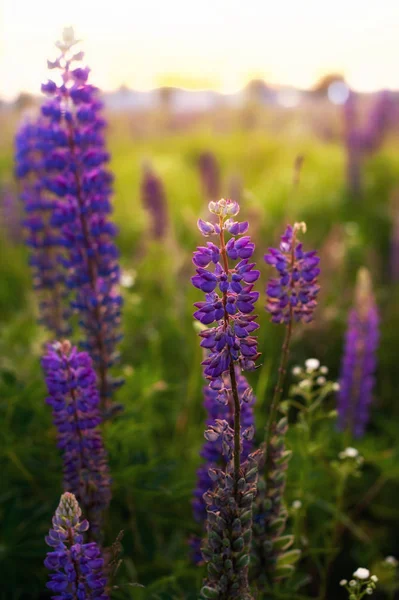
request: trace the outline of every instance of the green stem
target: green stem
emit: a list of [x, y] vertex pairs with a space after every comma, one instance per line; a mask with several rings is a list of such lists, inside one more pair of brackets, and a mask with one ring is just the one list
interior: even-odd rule
[[282, 395], [284, 382], [286, 374], [288, 358], [293, 326], [292, 313], [292, 307], [290, 307], [290, 318], [286, 328], [284, 341], [282, 346], [282, 350], [279, 369], [278, 372], [279, 373], [277, 383], [275, 387], [265, 434], [265, 465], [267, 465], [267, 460], [270, 441], [275, 420], [280, 400]]

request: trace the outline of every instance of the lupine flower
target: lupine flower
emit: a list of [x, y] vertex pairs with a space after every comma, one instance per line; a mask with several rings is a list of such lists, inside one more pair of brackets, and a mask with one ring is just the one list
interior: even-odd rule
[[71, 332], [69, 324], [70, 312], [66, 299], [65, 274], [61, 261], [61, 251], [63, 244], [63, 234], [52, 226], [51, 219], [58, 200], [53, 198], [46, 189], [43, 181], [44, 173], [44, 151], [43, 140], [41, 136], [42, 127], [41, 122], [25, 122], [17, 133], [15, 143], [15, 173], [20, 185], [20, 197], [22, 201], [25, 217], [23, 223], [26, 234], [26, 243], [30, 252], [29, 261], [33, 277], [33, 287], [37, 292], [39, 300], [39, 321], [44, 325], [57, 337], [66, 336]]
[[[194, 498], [192, 503], [195, 520], [205, 527], [205, 523], [207, 514], [204, 494], [215, 486], [209, 473], [210, 468], [225, 467], [226, 461], [223, 455], [220, 439], [215, 441], [205, 440], [200, 454], [205, 462], [197, 471], [197, 485], [194, 491]], [[227, 421], [232, 429], [234, 422], [234, 408], [231, 397], [227, 405], [217, 401], [218, 391], [208, 386], [204, 386], [204, 407], [207, 414], [206, 423], [208, 427], [213, 425], [217, 419]], [[240, 399], [245, 399], [241, 405], [241, 424], [244, 430], [254, 426], [253, 405], [256, 399], [245, 377], [241, 375], [238, 368], [236, 368], [237, 387]], [[192, 537], [190, 542], [193, 552], [193, 561], [198, 564], [202, 559], [200, 551], [202, 537]], [[242, 460], [246, 460], [253, 449], [253, 439], [243, 439]], [[229, 385], [227, 380], [225, 386]]]
[[[196, 303], [195, 318], [205, 325], [215, 325], [200, 332], [202, 339], [201, 346], [210, 353], [203, 362], [205, 376], [209, 381], [215, 401], [226, 406], [233, 405], [233, 425], [225, 418], [215, 418], [205, 431], [205, 437], [208, 442], [219, 443], [226, 469], [210, 468], [207, 473], [214, 484], [203, 497], [207, 505], [207, 539], [203, 554], [204, 559], [208, 564], [208, 577], [201, 591], [201, 598], [215, 598], [226, 600], [230, 598], [251, 598], [248, 583], [248, 570], [252, 520], [252, 502], [256, 489], [258, 455], [249, 455], [247, 462], [241, 462], [245, 442], [252, 439], [254, 432], [253, 424], [244, 428], [241, 418], [241, 408], [244, 402], [250, 399], [250, 392], [244, 391], [240, 399], [235, 369], [253, 370], [258, 356], [256, 338], [251, 335], [258, 327], [252, 314], [259, 293], [253, 291], [253, 284], [259, 277], [259, 273], [249, 261], [254, 251], [254, 245], [248, 236], [244, 236], [249, 224], [232, 220], [240, 212], [238, 203], [223, 199], [209, 204], [210, 211], [218, 217], [218, 224], [199, 220], [198, 225], [204, 236], [219, 236], [220, 246], [210, 242], [198, 248], [192, 257], [198, 273], [192, 278], [193, 285], [205, 292], [205, 302]], [[228, 259], [239, 262], [230, 268]], [[207, 483], [206, 476], [199, 481], [202, 486]], [[226, 232], [232, 236], [226, 244], [225, 239]]]
[[341, 366], [340, 385], [338, 400], [338, 425], [341, 430], [348, 429], [357, 437], [362, 436], [369, 418], [370, 405], [372, 401], [373, 391], [375, 382], [376, 356], [379, 340], [379, 316], [377, 307], [373, 296], [370, 275], [366, 269], [360, 269], [356, 289], [355, 305], [349, 314], [344, 352]]
[[272, 321], [278, 323], [287, 323], [293, 320], [307, 322], [312, 320], [314, 310], [317, 304], [316, 300], [319, 289], [317, 278], [320, 272], [318, 265], [320, 260], [316, 255], [316, 251], [303, 251], [302, 244], [297, 241], [297, 234], [300, 229], [304, 230], [304, 224], [295, 224], [293, 228], [290, 224], [282, 237], [279, 249], [269, 248], [269, 253], [264, 257], [267, 264], [274, 266], [278, 273], [279, 278], [270, 280], [267, 287], [267, 303], [266, 308], [272, 316]]
[[109, 469], [107, 457], [99, 427], [101, 420], [99, 409], [99, 397], [96, 386], [96, 376], [92, 366], [92, 360], [86, 352], [80, 352], [67, 341], [50, 345], [42, 360], [49, 396], [46, 401], [53, 408], [53, 420], [58, 432], [58, 445], [62, 452], [64, 467], [64, 489], [76, 495], [83, 509], [85, 516], [90, 519], [93, 531], [98, 535], [103, 512], [108, 506], [111, 498]]
[[161, 180], [152, 170], [149, 166], [145, 165], [143, 171], [141, 186], [141, 191], [142, 201], [145, 208], [149, 213], [151, 218], [151, 233], [153, 238], [159, 240], [163, 238], [167, 232], [168, 222], [167, 204], [163, 184]]
[[198, 159], [198, 163], [202, 185], [206, 199], [209, 201], [213, 201], [220, 197], [220, 177], [219, 166], [215, 155], [211, 152], [203, 152]]
[[377, 94], [374, 102], [367, 116], [367, 123], [362, 135], [362, 139], [364, 151], [369, 153], [377, 151], [381, 147], [389, 127], [391, 121], [393, 110], [393, 106], [392, 97], [389, 91], [383, 90]]
[[41, 87], [48, 99], [42, 107], [43, 123], [41, 134], [47, 145], [44, 164], [45, 172], [44, 183], [47, 190], [60, 199], [52, 217], [52, 224], [62, 232], [66, 249], [66, 257], [63, 262], [67, 272], [67, 285], [73, 292], [72, 306], [79, 313], [81, 326], [85, 334], [84, 349], [88, 350], [93, 359], [96, 368], [102, 405], [106, 408], [110, 406], [112, 392], [119, 383], [111, 379], [108, 371], [117, 358], [116, 347], [121, 337], [119, 329], [122, 300], [118, 290], [119, 275], [118, 252], [114, 242], [117, 227], [108, 219], [111, 211], [112, 175], [105, 168], [110, 156], [105, 148], [103, 134], [105, 122], [101, 115], [102, 104], [98, 98], [98, 89], [88, 83], [89, 69], [75, 65], [83, 56], [81, 52], [73, 53], [76, 40], [68, 29], [68, 33], [58, 45], [60, 56], [53, 62], [49, 62], [49, 68], [60, 71], [61, 85], [50, 80]]
[[[202, 339], [201, 346], [211, 351], [209, 357], [203, 362], [205, 376], [216, 383], [214, 389], [221, 383], [220, 394], [224, 393], [224, 385], [218, 380], [237, 360], [245, 371], [255, 369], [255, 362], [258, 357], [256, 338], [250, 335], [260, 326], [255, 322], [256, 316], [251, 315], [260, 293], [253, 291], [253, 285], [259, 277], [260, 273], [254, 269], [255, 263], [250, 262], [255, 247], [248, 236], [243, 235], [248, 229], [248, 222], [235, 222], [231, 217], [236, 216], [240, 210], [238, 204], [227, 199], [209, 203], [210, 211], [219, 216], [220, 224], [214, 224], [200, 220], [197, 225], [204, 236], [218, 236], [223, 237], [225, 232], [233, 235], [225, 245], [224, 238], [220, 248], [212, 242], [207, 242], [206, 246], [198, 247], [192, 259], [197, 269], [197, 275], [192, 278], [192, 284], [206, 294], [205, 301], [195, 303], [197, 310], [194, 314], [195, 318], [206, 325], [216, 322], [215, 326], [200, 332]], [[228, 259], [238, 261], [232, 269], [228, 267]]]
[[53, 593], [52, 600], [108, 600], [109, 596], [106, 589], [107, 581], [104, 571], [104, 562], [100, 549], [96, 543], [84, 543], [83, 534], [90, 528], [87, 520], [81, 521], [81, 511], [75, 496], [68, 492], [62, 495], [58, 507], [52, 520], [53, 526], [46, 538], [46, 542], [52, 549], [47, 555], [44, 564], [51, 573], [47, 586]]

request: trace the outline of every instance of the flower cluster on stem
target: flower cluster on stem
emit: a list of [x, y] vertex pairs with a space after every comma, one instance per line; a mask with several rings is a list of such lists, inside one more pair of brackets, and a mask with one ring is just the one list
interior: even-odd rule
[[42, 91], [49, 97], [42, 107], [42, 126], [39, 134], [45, 144], [44, 176], [43, 181], [46, 190], [59, 199], [53, 212], [51, 222], [62, 234], [65, 248], [64, 266], [67, 274], [66, 282], [73, 295], [72, 306], [78, 313], [85, 336], [84, 348], [88, 350], [93, 359], [97, 372], [102, 408], [110, 408], [112, 392], [119, 383], [110, 377], [109, 370], [117, 358], [116, 347], [120, 338], [119, 327], [122, 300], [118, 290], [119, 275], [118, 252], [114, 242], [117, 227], [108, 219], [111, 211], [112, 176], [106, 168], [109, 157], [104, 145], [103, 130], [106, 124], [101, 115], [102, 104], [98, 98], [98, 89], [88, 83], [89, 69], [77, 66], [84, 54], [73, 51], [77, 43], [72, 30], [68, 29], [64, 33], [63, 41], [57, 44], [60, 54], [56, 60], [47, 64], [58, 73], [55, 78], [42, 85]]
[[141, 195], [144, 208], [148, 211], [151, 219], [151, 234], [153, 239], [160, 240], [165, 237], [168, 226], [168, 217], [167, 204], [164, 187], [161, 180], [148, 165], [144, 165], [141, 186]]
[[[198, 273], [192, 278], [193, 285], [205, 293], [205, 301], [195, 303], [197, 310], [194, 315], [203, 325], [214, 325], [199, 332], [202, 339], [201, 345], [208, 353], [203, 363], [205, 377], [209, 380], [216, 402], [233, 407], [233, 422], [231, 426], [226, 419], [216, 418], [205, 432], [205, 439], [210, 442], [219, 441], [227, 470], [209, 469], [209, 475], [216, 485], [203, 496], [207, 505], [207, 543], [202, 555], [208, 564], [208, 579], [201, 593], [206, 598], [249, 598], [248, 575], [249, 554], [252, 520], [252, 509], [248, 502], [256, 490], [257, 460], [250, 455], [244, 464], [241, 459], [245, 441], [253, 438], [254, 429], [252, 425], [243, 429], [241, 421], [241, 404], [250, 400], [250, 394], [243, 393], [240, 399], [238, 387], [236, 369], [255, 370], [258, 356], [257, 341], [252, 334], [258, 327], [255, 316], [251, 314], [259, 294], [253, 290], [253, 285], [260, 275], [250, 260], [254, 251], [254, 245], [245, 234], [249, 224], [232, 220], [239, 213], [239, 205], [234, 201], [221, 199], [217, 202], [210, 202], [209, 209], [219, 220], [215, 223], [199, 220], [198, 226], [204, 236], [214, 236], [219, 242], [219, 246], [212, 242], [198, 248], [192, 257]], [[223, 543], [227, 553], [219, 554], [215, 545]], [[235, 551], [240, 553], [239, 557], [231, 551], [237, 536], [240, 540]], [[244, 525], [246, 533], [245, 541], [240, 534]], [[237, 262], [233, 267], [229, 267], [229, 259]], [[225, 236], [227, 232], [231, 237], [226, 244]]]
[[20, 196], [25, 216], [23, 221], [26, 243], [29, 249], [29, 263], [32, 271], [33, 281], [33, 286], [39, 297], [39, 322], [45, 326], [55, 337], [68, 335], [70, 331], [69, 321], [70, 315], [70, 310], [66, 300], [67, 294], [65, 283], [65, 274], [61, 261], [61, 255], [64, 242], [62, 234], [52, 223], [52, 215], [58, 202], [46, 189], [44, 182], [44, 148], [45, 144], [41, 134], [43, 123], [39, 120], [30, 122], [24, 122], [18, 130], [15, 140], [15, 174], [19, 184]]
[[372, 291], [371, 277], [366, 269], [360, 269], [356, 289], [355, 305], [349, 313], [347, 330], [339, 384], [340, 388], [338, 399], [338, 425], [341, 430], [348, 429], [356, 437], [363, 436], [369, 417], [370, 407], [372, 400], [375, 381], [375, 372], [377, 361], [376, 356], [379, 340], [379, 315]]
[[46, 401], [53, 408], [53, 420], [58, 432], [58, 445], [63, 454], [64, 472], [64, 489], [75, 494], [81, 505], [85, 516], [90, 520], [93, 534], [99, 537], [103, 512], [108, 507], [111, 497], [108, 461], [99, 426], [101, 422], [99, 407], [99, 397], [96, 385], [96, 378], [91, 359], [86, 352], [80, 352], [67, 341], [51, 344], [42, 360], [49, 396]]
[[68, 492], [62, 495], [59, 504], [52, 521], [52, 528], [46, 538], [46, 542], [52, 549], [47, 555], [44, 564], [51, 573], [47, 586], [53, 593], [52, 600], [109, 600], [107, 589], [107, 579], [104, 573], [104, 562], [99, 546], [94, 542], [84, 543], [83, 535], [89, 528], [89, 522], [81, 519], [81, 511], [78, 503], [74, 495]]

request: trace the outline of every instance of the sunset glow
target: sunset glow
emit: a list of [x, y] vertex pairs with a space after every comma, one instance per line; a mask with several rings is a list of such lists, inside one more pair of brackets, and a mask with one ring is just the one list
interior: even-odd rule
[[301, 87], [311, 86], [322, 74], [331, 71], [343, 73], [354, 87], [361, 90], [371, 90], [384, 87], [399, 88], [398, 49], [399, 3], [387, 0], [383, 3], [340, 0], [334, 2], [309, 0], [299, 3], [288, 0], [272, 4], [259, 0], [250, 0], [244, 3], [237, 0], [204, 0], [200, 4], [181, 0], [149, 0], [145, 2], [70, 0], [63, 5], [63, 10], [51, 0], [4, 0], [0, 17], [0, 96], [10, 99], [22, 90], [38, 92], [37, 75], [46, 78], [46, 58], [53, 55], [53, 43], [65, 25], [73, 25], [78, 36], [83, 39], [88, 61], [92, 66], [97, 84], [106, 89], [112, 89], [124, 84], [137, 89], [145, 89], [162, 84], [177, 85], [191, 88], [208, 87], [227, 91], [237, 89], [253, 76], [262, 77], [271, 82], [292, 84]]

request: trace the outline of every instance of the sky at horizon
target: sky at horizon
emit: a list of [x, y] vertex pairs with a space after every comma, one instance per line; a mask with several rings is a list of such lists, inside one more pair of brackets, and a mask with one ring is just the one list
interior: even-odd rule
[[39, 92], [41, 82], [47, 79], [46, 60], [57, 55], [53, 43], [59, 37], [64, 26], [73, 25], [78, 37], [83, 40], [87, 63], [92, 68], [94, 82], [106, 91], [124, 84], [135, 89], [148, 89], [161, 85], [177, 85], [189, 88], [211, 88], [223, 91], [231, 91], [241, 88], [250, 78], [259, 77], [271, 83], [288, 84], [304, 88], [311, 87], [324, 73], [341, 72], [355, 89], [366, 91], [384, 88], [399, 89], [399, 3], [395, 0], [313, 0], [282, 0], [272, 3], [262, 0], [204, 0], [200, 3], [188, 0], [111, 0], [68, 0], [62, 7], [53, 0], [0, 0], [0, 97], [11, 99], [21, 91]]

